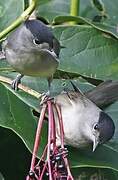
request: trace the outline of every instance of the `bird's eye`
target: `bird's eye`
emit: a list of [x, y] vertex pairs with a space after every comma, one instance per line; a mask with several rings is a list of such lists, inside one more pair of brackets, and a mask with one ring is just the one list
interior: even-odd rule
[[94, 126], [94, 130], [98, 130], [99, 129], [98, 124], [95, 124]]
[[39, 45], [40, 43], [41, 42], [37, 39], [33, 39], [33, 43], [36, 45]]

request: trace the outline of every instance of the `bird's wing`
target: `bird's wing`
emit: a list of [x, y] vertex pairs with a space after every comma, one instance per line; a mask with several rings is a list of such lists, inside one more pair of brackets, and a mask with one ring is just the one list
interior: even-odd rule
[[71, 91], [67, 92], [69, 91], [65, 92], [64, 92], [59, 95], [55, 97], [55, 102], [61, 106], [66, 107], [73, 106], [73, 105], [78, 103], [78, 101], [81, 101], [82, 105], [83, 104], [86, 102], [87, 98], [82, 94], [79, 92]]
[[61, 48], [60, 45], [59, 41], [54, 37], [53, 40], [53, 50], [57, 56], [58, 57], [59, 57], [60, 49]]
[[76, 85], [71, 81], [70, 81], [72, 85], [74, 90], [72, 91], [65, 91], [63, 92], [59, 95], [55, 97], [55, 101], [56, 103], [61, 105], [62, 106], [67, 106], [71, 105], [70, 106], [74, 104], [77, 104], [80, 100], [81, 102], [81, 104], [85, 105], [87, 101], [89, 101], [89, 99], [87, 99], [87, 98], [81, 91], [77, 86], [76, 88]]

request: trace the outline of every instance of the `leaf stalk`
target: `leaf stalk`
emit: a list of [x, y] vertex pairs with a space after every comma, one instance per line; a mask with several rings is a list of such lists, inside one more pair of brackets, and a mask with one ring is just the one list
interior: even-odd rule
[[19, 17], [9, 26], [1, 32], [0, 33], [0, 41], [2, 39], [10, 32], [18, 26], [24, 21], [29, 18], [30, 15], [34, 10], [36, 6], [36, 1], [38, 0], [32, 0], [29, 6], [20, 16], [21, 17]]

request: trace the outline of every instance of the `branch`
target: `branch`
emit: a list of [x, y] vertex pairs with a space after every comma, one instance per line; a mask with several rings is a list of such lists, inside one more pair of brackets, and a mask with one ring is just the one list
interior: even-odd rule
[[[18, 87], [21, 91], [22, 90], [27, 93], [39, 99], [40, 97], [41, 99], [42, 94], [41, 94], [34, 90], [26, 86], [19, 84]], [[0, 76], [0, 82], [7, 83], [5, 84], [10, 84], [11, 85], [12, 84], [12, 80], [9, 78], [2, 76]]]
[[32, 0], [32, 1], [27, 9], [22, 13], [20, 17], [19, 17], [9, 26], [0, 33], [0, 39], [4, 38], [8, 33], [14, 29], [29, 17], [29, 16], [34, 10], [36, 6], [36, 1], [38, 0]]

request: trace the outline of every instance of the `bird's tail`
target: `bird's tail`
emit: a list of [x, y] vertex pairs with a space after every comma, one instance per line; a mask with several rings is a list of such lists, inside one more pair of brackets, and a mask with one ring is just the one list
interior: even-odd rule
[[85, 93], [86, 96], [98, 106], [101, 108], [105, 107], [113, 103], [118, 100], [118, 81], [114, 81], [110, 80], [108, 81], [106, 81], [100, 84], [93, 89]]

